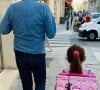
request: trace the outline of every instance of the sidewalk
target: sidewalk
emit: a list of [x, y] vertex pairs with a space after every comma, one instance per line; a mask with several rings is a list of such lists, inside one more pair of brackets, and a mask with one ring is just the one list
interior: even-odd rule
[[[46, 86], [46, 90], [54, 90], [55, 84], [56, 76], [58, 72], [65, 68], [68, 68], [68, 64], [65, 60], [66, 52], [68, 48], [71, 44], [69, 38], [69, 34], [71, 34], [74, 32], [70, 31], [66, 31], [64, 25], [60, 25], [62, 26], [58, 26], [57, 29], [58, 29], [56, 37], [54, 39], [50, 41], [53, 50], [52, 52], [48, 52], [47, 50], [46, 55], [47, 53], [46, 58], [47, 75]], [[97, 74], [98, 80], [99, 82], [100, 80], [100, 74], [99, 70], [100, 68], [99, 64], [100, 66], [100, 61], [99, 52], [97, 52], [93, 53], [91, 48], [84, 46], [83, 47], [85, 48], [86, 52], [87, 59], [85, 63], [84, 62], [84, 67], [93, 69], [96, 74]], [[22, 90], [21, 82], [19, 76], [15, 84], [15, 85], [12, 90]], [[61, 40], [65, 39], [64, 40], [64, 41]], [[64, 43], [61, 42], [66, 42]]]

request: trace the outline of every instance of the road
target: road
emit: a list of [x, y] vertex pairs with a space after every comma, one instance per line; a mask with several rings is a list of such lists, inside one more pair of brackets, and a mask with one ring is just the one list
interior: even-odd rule
[[71, 43], [73, 44], [77, 44], [86, 46], [93, 47], [100, 48], [100, 39], [98, 39], [94, 41], [90, 41], [85, 38], [86, 39], [78, 37], [78, 32], [74, 32], [73, 34], [69, 35]]
[[[95, 48], [100, 49], [100, 39], [98, 39], [94, 41], [88, 41], [87, 39], [83, 39], [78, 37], [78, 32], [75, 32], [71, 30], [72, 33], [69, 33], [69, 38], [71, 43], [74, 44], [78, 44], [84, 46], [88, 46], [92, 48], [94, 47]], [[56, 32], [60, 33], [63, 33], [67, 31], [66, 28], [65, 24], [61, 25], [60, 25], [57, 27], [58, 31]], [[68, 35], [68, 34], [67, 33], [67, 35]]]

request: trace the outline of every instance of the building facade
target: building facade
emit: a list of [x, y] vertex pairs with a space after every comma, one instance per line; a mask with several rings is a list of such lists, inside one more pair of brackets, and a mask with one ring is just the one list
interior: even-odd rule
[[93, 13], [94, 12], [100, 12], [100, 0], [83, 0], [82, 9]]
[[84, 0], [83, 3], [82, 9], [87, 11], [88, 10], [89, 2], [88, 0]]
[[59, 24], [60, 22], [60, 17], [64, 17], [65, 13], [65, 0], [48, 0], [47, 2], [55, 18], [56, 24]]
[[89, 5], [88, 8], [90, 11], [91, 12], [100, 12], [100, 0], [87, 0], [89, 1]]

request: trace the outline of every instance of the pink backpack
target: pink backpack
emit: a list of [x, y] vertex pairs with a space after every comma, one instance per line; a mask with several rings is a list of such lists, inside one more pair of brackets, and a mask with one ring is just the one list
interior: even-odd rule
[[78, 74], [66, 72], [65, 70], [62, 72], [58, 73], [58, 75], [56, 77], [56, 90], [98, 90], [98, 84], [97, 79], [95, 74], [90, 71], [92, 70], [85, 69], [83, 72], [83, 74]]

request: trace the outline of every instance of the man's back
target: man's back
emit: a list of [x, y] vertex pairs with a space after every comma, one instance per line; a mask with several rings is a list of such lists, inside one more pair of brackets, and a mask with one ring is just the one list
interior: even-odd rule
[[32, 53], [34, 54], [45, 53], [45, 34], [47, 34], [47, 37], [52, 38], [55, 36], [56, 29], [55, 24], [55, 23], [52, 16], [50, 11], [47, 5], [45, 4], [40, 3], [35, 0], [25, 0], [21, 1], [11, 5], [8, 9], [7, 13], [6, 14], [6, 19], [7, 17], [9, 21], [7, 21], [4, 17], [4, 21], [8, 22], [9, 23], [8, 28], [4, 27], [3, 27], [4, 23], [3, 21], [1, 24], [3, 28], [1, 28], [2, 29], [2, 33], [5, 34], [9, 33], [13, 28], [14, 38], [15, 36], [14, 41], [14, 48], [17, 50], [24, 52]]

